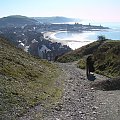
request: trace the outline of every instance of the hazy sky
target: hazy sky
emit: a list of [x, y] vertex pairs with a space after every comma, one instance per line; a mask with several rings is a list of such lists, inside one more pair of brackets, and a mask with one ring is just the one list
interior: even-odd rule
[[115, 21], [120, 22], [120, 0], [0, 0], [0, 17], [3, 17], [11, 15], [22, 15], [30, 17], [56, 16], [74, 17], [77, 18], [86, 19], [108, 21]]

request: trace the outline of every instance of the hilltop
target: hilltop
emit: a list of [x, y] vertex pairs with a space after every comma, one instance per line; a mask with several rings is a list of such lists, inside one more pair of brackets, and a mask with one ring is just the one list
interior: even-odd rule
[[80, 60], [78, 64], [79, 67], [85, 69], [85, 59], [88, 55], [93, 54], [95, 61], [95, 69], [96, 73], [102, 74], [107, 76], [110, 77], [116, 77], [120, 76], [120, 41], [118, 40], [119, 41], [111, 40], [103, 40], [105, 41], [99, 40], [101, 41], [97, 41], [82, 47], [76, 50], [70, 52], [62, 56], [57, 60], [60, 62], [71, 62], [75, 61]]
[[55, 65], [45, 60], [41, 60], [37, 58], [33, 57], [22, 50], [17, 48], [11, 44], [5, 39], [4, 38], [0, 38], [0, 93], [1, 97], [0, 102], [1, 106], [0, 107], [0, 119], [4, 120], [11, 119], [15, 119], [25, 113], [31, 108], [37, 105], [37, 104], [41, 105], [45, 108], [48, 108], [53, 105], [57, 103], [57, 102], [61, 96], [62, 92], [62, 88], [60, 83], [59, 85], [55, 84], [58, 83], [57, 79], [60, 74], [61, 76], [61, 70]]
[[73, 22], [80, 22], [81, 20], [80, 19], [70, 18], [57, 16], [55, 17], [33, 17], [33, 18], [41, 23], [60, 23]]
[[78, 22], [82, 20], [75, 18], [60, 17], [59, 16], [55, 17], [28, 17], [20, 15], [10, 15], [12, 16], [8, 16], [6, 17], [0, 18], [0, 27], [20, 27], [26, 25], [34, 25], [39, 24], [43, 23], [41, 24], [46, 23], [51, 23], [49, 24], [55, 23], [59, 23], [74, 22]]
[[12, 15], [14, 16], [9, 16], [1, 18], [0, 19], [0, 27], [12, 27], [10, 26], [15, 27], [21, 26], [28, 25], [36, 24], [38, 21], [34, 20], [36, 19], [29, 18], [25, 16], [17, 15]]

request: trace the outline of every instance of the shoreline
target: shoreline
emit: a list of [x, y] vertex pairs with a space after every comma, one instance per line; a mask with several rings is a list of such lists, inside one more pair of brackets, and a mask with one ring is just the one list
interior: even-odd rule
[[[73, 50], [77, 49], [81, 47], [91, 43], [95, 41], [96, 40], [92, 40], [86, 39], [86, 36], [82, 36], [84, 34], [82, 33], [81, 33], [81, 37], [80, 37], [76, 39], [77, 38], [70, 39], [72, 38], [68, 39], [64, 39], [56, 38], [55, 35], [56, 34], [60, 32], [62, 32], [64, 31], [50, 31], [43, 33], [45, 39], [50, 40], [52, 42], [59, 42], [63, 45], [67, 45], [68, 46]], [[65, 32], [66, 32], [65, 30], [64, 33]]]
[[43, 35], [45, 39], [50, 41], [53, 42], [58, 42], [62, 44], [63, 45], [67, 45], [67, 44], [66, 40], [57, 39], [55, 36], [55, 34], [58, 34], [56, 33], [61, 31], [49, 31], [44, 33], [43, 34]]

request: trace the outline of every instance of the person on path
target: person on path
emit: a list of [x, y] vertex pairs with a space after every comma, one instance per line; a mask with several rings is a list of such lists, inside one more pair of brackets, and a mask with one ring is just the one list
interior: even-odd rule
[[90, 76], [90, 72], [94, 72], [94, 64], [93, 57], [91, 55], [87, 57], [86, 62], [86, 74], [88, 78]]

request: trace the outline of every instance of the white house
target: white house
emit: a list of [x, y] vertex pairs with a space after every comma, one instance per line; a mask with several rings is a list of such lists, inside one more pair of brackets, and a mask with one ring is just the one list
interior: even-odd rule
[[41, 49], [39, 46], [38, 49], [38, 53], [39, 57], [42, 57], [40, 58], [51, 60], [51, 50], [44, 45], [42, 45]]
[[36, 43], [39, 42], [35, 39], [34, 39], [30, 42], [32, 43]]
[[20, 48], [24, 50], [25, 48], [25, 46], [22, 42], [18, 44], [18, 48]]

